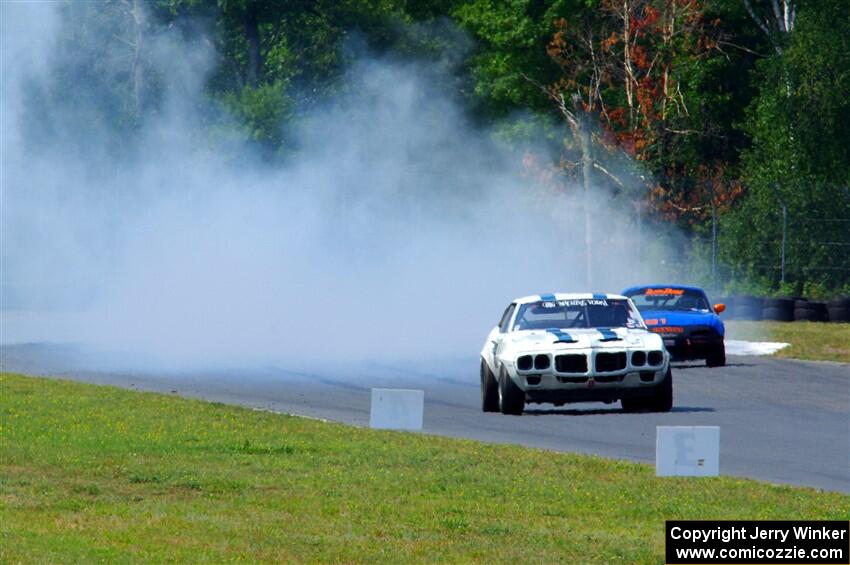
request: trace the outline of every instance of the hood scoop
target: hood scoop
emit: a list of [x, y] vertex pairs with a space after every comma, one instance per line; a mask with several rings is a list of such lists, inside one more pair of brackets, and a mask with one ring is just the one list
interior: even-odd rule
[[617, 335], [611, 328], [596, 328], [602, 335], [602, 339], [597, 340], [603, 342], [616, 341], [621, 341], [624, 339]]
[[578, 341], [562, 330], [555, 328], [548, 328], [546, 332], [554, 335], [556, 339], [553, 343], [575, 343]]

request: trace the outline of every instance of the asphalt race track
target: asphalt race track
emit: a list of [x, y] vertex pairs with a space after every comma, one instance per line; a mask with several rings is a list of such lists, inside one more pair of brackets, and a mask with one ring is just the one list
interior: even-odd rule
[[426, 402], [424, 428], [427, 433], [585, 453], [654, 463], [655, 425], [719, 425], [721, 429], [721, 473], [850, 493], [850, 366], [845, 364], [793, 361], [759, 357], [730, 357], [726, 368], [708, 369], [698, 363], [674, 365], [674, 410], [667, 414], [623, 414], [617, 404], [577, 404], [556, 408], [550, 405], [529, 405], [521, 418], [483, 413], [479, 410], [478, 359], [423, 363], [366, 364], [353, 368], [270, 367], [248, 371], [235, 369], [192, 373], [91, 371], [72, 347], [24, 345], [2, 347], [2, 370], [73, 378], [81, 381], [176, 394], [368, 426], [371, 387], [410, 388], [424, 389]]

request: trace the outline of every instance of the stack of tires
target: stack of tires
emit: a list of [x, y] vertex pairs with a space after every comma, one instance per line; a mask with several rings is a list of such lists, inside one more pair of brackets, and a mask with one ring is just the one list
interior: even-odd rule
[[766, 298], [763, 300], [762, 315], [762, 319], [766, 320], [781, 321], [793, 321], [795, 318], [795, 300], [791, 298], [778, 297], [780, 298]]
[[823, 322], [827, 320], [828, 315], [826, 303], [813, 301], [809, 301], [803, 299], [794, 301], [794, 314], [793, 319], [796, 321], [808, 321]]
[[725, 318], [729, 319], [733, 319], [736, 317], [735, 306], [735, 296], [725, 296], [719, 298], [718, 302], [725, 305], [725, 310], [723, 314]]
[[828, 315], [828, 320], [831, 322], [850, 322], [850, 297], [846, 296], [831, 301], [826, 304], [826, 307]]
[[731, 320], [764, 320], [779, 321], [850, 322], [850, 296], [841, 297], [828, 302], [809, 301], [804, 298], [794, 297], [763, 298], [749, 295], [738, 295], [734, 296], [720, 297], [719, 302], [726, 304], [725, 318]]
[[742, 320], [761, 320], [763, 311], [763, 299], [759, 297], [748, 295], [740, 295], [734, 297], [734, 306], [735, 318]]

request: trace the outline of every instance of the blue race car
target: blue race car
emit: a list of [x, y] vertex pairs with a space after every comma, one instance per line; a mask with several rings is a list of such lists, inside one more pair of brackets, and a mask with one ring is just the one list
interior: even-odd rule
[[675, 360], [705, 359], [708, 367], [716, 367], [725, 365], [726, 361], [724, 340], [725, 328], [718, 315], [726, 309], [724, 304], [716, 304], [712, 307], [704, 291], [697, 287], [677, 285], [651, 285], [630, 287], [621, 293], [631, 299], [640, 312], [649, 330], [662, 335], [665, 346]]

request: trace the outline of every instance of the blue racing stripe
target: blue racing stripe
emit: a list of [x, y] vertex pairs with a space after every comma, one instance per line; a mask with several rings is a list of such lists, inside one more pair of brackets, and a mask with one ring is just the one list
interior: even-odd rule
[[560, 329], [556, 328], [550, 328], [545, 331], [552, 334], [556, 337], [555, 343], [574, 343], [577, 341], [571, 336], [567, 333]]
[[603, 336], [600, 341], [613, 341], [622, 340], [622, 338], [617, 335], [611, 328], [596, 328]]
[[608, 299], [607, 294], [594, 294], [592, 295], [593, 299]]
[[545, 302], [556, 301], [556, 296], [553, 294], [541, 294], [540, 296], [540, 300]]

